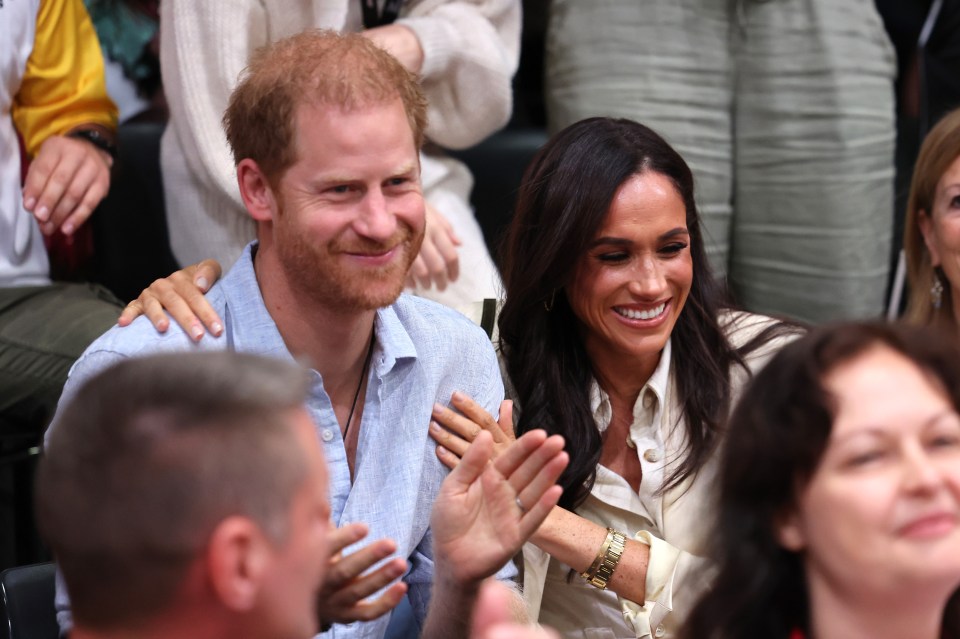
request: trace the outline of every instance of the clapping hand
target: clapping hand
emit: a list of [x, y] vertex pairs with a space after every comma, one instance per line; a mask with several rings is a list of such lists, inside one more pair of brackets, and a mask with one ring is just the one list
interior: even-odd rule
[[563, 450], [564, 440], [559, 436], [548, 437], [543, 430], [533, 430], [518, 439], [493, 461], [493, 439], [489, 432], [480, 432], [460, 462], [443, 483], [433, 509], [431, 523], [434, 541], [434, 551], [439, 577], [460, 585], [478, 584], [483, 579], [492, 575], [516, 554], [532, 533], [536, 530], [559, 499], [562, 489], [555, 483], [570, 459]]
[[396, 551], [396, 544], [388, 539], [378, 540], [348, 555], [341, 555], [342, 549], [364, 538], [367, 533], [367, 526], [355, 523], [331, 530], [330, 541], [332, 555], [318, 598], [318, 616], [324, 625], [331, 623], [349, 623], [376, 619], [396, 607], [405, 594], [408, 587], [402, 582], [393, 583], [379, 598], [371, 600], [366, 598], [403, 576], [407, 568], [406, 561], [400, 558], [392, 559], [376, 569], [364, 572]]

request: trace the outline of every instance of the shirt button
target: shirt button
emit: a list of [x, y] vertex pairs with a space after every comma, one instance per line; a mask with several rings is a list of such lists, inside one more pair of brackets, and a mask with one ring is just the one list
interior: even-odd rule
[[321, 438], [326, 442], [331, 442], [334, 438], [334, 432], [330, 429], [324, 429], [321, 433]]
[[661, 637], [665, 635], [665, 629], [663, 625], [662, 624], [657, 626], [655, 633], [656, 638], [657, 637]]
[[659, 452], [655, 449], [647, 449], [643, 454], [644, 459], [649, 462], [654, 463], [660, 461], [660, 456]]

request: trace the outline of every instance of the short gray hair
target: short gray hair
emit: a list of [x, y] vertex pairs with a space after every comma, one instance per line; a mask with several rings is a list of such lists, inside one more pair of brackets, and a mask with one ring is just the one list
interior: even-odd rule
[[38, 526], [60, 565], [71, 596], [74, 616], [91, 627], [110, 628], [144, 618], [166, 607], [189, 564], [221, 520], [232, 515], [249, 516], [277, 543], [285, 539], [289, 504], [306, 475], [306, 461], [297, 444], [290, 417], [304, 403], [310, 383], [309, 373], [293, 364], [251, 355], [224, 352], [165, 354], [123, 361], [88, 380], [65, 409], [51, 433], [37, 473], [36, 504]]

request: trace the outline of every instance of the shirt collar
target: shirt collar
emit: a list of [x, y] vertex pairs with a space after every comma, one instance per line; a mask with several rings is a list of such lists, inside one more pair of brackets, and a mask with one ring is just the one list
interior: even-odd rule
[[293, 359], [273, 319], [267, 310], [259, 286], [254, 268], [253, 258], [258, 244], [254, 241], [247, 245], [240, 257], [224, 278], [221, 284], [225, 299], [225, 313], [224, 322], [229, 349], [291, 360]]
[[[660, 406], [663, 406], [669, 377], [671, 354], [671, 340], [668, 339], [661, 353], [660, 359], [653, 373], [639, 393], [633, 410], [635, 419], [644, 397], [648, 392], [652, 392]], [[595, 378], [591, 382], [589, 393], [591, 410], [598, 429], [601, 434], [607, 429], [612, 418], [612, 410], [607, 393], [601, 389]]]
[[397, 311], [401, 307], [406, 305], [406, 294], [401, 294], [397, 301], [389, 306], [378, 309], [375, 318], [375, 331], [380, 350], [377, 358], [376, 371], [381, 375], [389, 372], [399, 360], [408, 359], [416, 359], [418, 354], [415, 346]]

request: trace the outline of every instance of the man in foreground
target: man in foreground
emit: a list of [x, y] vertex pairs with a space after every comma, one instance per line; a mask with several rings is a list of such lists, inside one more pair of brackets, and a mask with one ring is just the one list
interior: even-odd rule
[[[60, 413], [58, 427], [50, 436], [37, 475], [37, 513], [40, 529], [55, 555], [73, 600], [73, 639], [105, 639], [113, 637], [212, 639], [236, 637], [306, 639], [318, 631], [317, 599], [327, 566], [330, 548], [328, 478], [323, 456], [310, 415], [303, 405], [311, 384], [308, 371], [277, 359], [230, 353], [160, 355], [125, 361], [89, 379]], [[476, 541], [483, 544], [485, 527], [525, 528], [528, 523], [514, 511], [518, 494], [536, 501], [556, 491], [544, 447], [514, 448], [512, 463], [489, 465], [483, 454], [471, 454], [445, 481], [433, 515], [441, 531], [454, 522], [467, 526]], [[534, 637], [530, 630], [495, 624], [505, 618], [503, 594], [488, 591], [474, 614], [473, 637]]]

